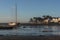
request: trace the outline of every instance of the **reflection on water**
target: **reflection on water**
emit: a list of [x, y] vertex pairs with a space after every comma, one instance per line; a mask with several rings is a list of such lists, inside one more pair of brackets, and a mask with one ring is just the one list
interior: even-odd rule
[[0, 35], [24, 35], [29, 36], [30, 35], [34, 36], [45, 35], [60, 35], [60, 26], [22, 26], [15, 29], [9, 30], [0, 30]]

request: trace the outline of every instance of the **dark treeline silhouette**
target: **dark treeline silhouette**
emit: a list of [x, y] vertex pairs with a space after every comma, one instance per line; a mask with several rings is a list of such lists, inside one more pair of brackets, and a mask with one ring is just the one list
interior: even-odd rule
[[[30, 22], [33, 22], [33, 21], [37, 23], [37, 21], [41, 21], [42, 22], [43, 20], [45, 20], [45, 19], [52, 19], [52, 16], [49, 16], [49, 15], [43, 15], [42, 17], [33, 17], [33, 18], [30, 18]], [[43, 18], [42, 17], [43, 17]]]
[[44, 15], [41, 17], [36, 17], [30, 18], [30, 22], [35, 23], [59, 23], [60, 25], [60, 17], [53, 17], [49, 15]]

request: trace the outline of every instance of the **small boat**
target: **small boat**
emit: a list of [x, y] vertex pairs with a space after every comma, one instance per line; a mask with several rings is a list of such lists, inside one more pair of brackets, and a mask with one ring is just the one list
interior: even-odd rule
[[6, 23], [2, 25], [0, 25], [0, 29], [12, 29], [20, 26], [18, 25], [21, 23], [17, 23], [11, 22], [7, 24]]

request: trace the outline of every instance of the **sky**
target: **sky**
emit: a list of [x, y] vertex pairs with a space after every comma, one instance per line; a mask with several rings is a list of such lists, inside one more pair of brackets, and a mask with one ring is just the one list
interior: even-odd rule
[[17, 10], [18, 20], [17, 18], [18, 22], [28, 22], [30, 18], [36, 17], [40, 17], [44, 15], [49, 15], [57, 17], [60, 17], [60, 0], [0, 0], [0, 22], [8, 22], [15, 21], [15, 10], [16, 6], [15, 8], [15, 3], [17, 3]]

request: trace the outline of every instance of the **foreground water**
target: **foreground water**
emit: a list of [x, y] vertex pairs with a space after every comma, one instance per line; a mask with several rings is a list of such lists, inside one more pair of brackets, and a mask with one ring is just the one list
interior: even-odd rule
[[29, 36], [33, 36], [46, 35], [60, 35], [60, 26], [23, 26], [19, 27], [15, 28], [17, 29], [5, 30], [0, 30], [0, 35], [18, 35]]

